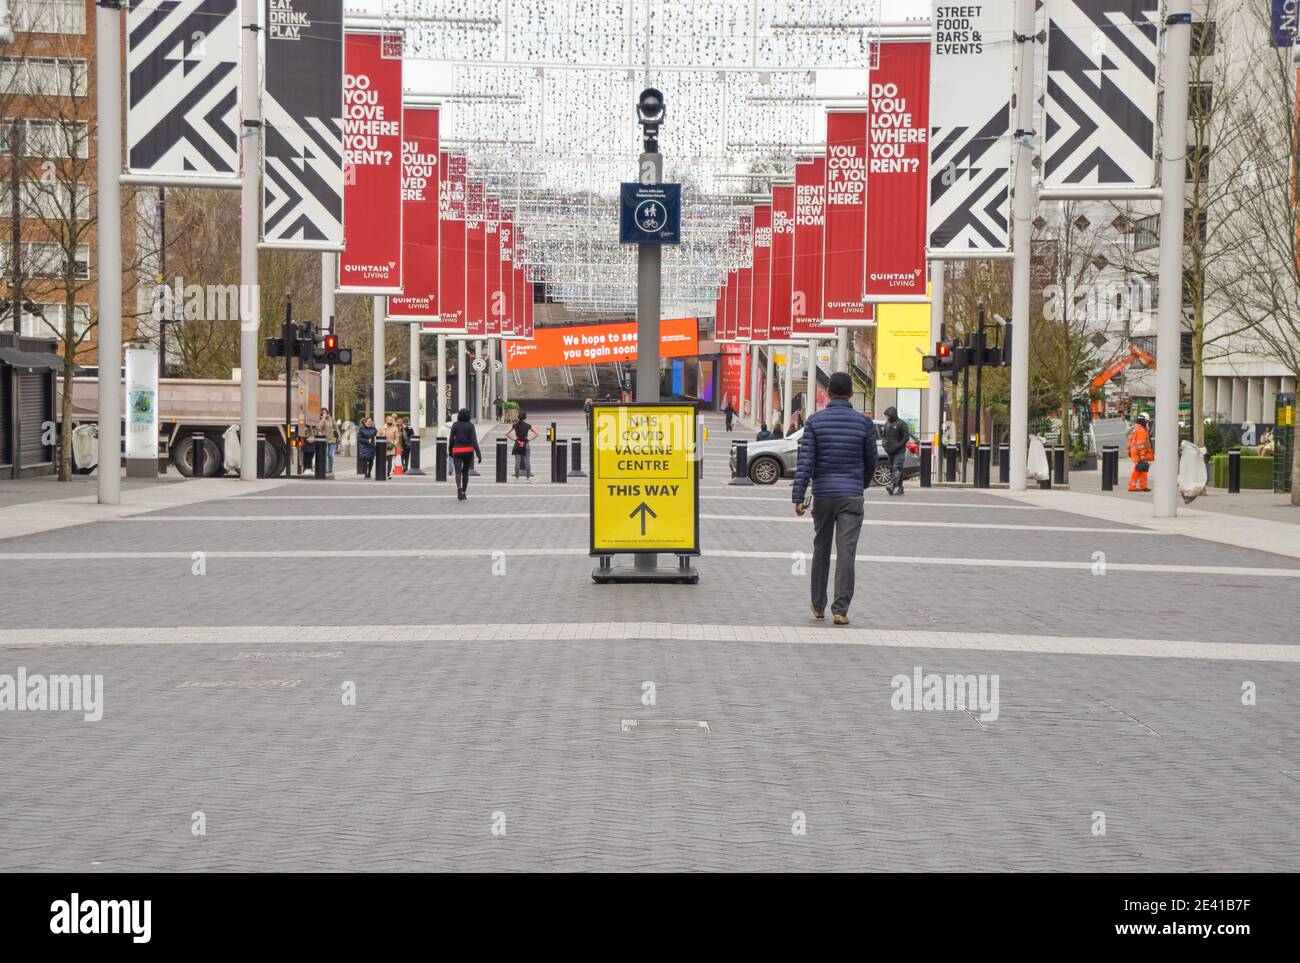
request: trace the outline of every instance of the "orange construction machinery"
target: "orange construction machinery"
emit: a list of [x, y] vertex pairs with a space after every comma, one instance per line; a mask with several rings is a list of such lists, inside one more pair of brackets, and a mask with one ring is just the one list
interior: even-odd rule
[[1117, 375], [1135, 362], [1139, 362], [1152, 371], [1156, 370], [1156, 362], [1153, 356], [1134, 345], [1130, 344], [1127, 352], [1122, 352], [1105, 365], [1089, 383], [1089, 394], [1091, 398], [1091, 413], [1094, 420], [1104, 417], [1104, 407], [1099, 395], [1102, 388]]

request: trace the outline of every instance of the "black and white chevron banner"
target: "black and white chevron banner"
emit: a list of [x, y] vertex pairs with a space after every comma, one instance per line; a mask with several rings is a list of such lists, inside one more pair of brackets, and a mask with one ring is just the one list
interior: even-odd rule
[[1011, 119], [1010, 95], [1014, 55], [1012, 40], [1012, 3], [957, 4], [940, 1], [933, 3], [930, 112], [931, 128], [928, 245], [931, 254], [1004, 252], [1010, 249]]
[[1155, 134], [1157, 110], [1157, 76], [1159, 0], [1047, 0], [1048, 29], [1043, 182], [1045, 187], [1152, 187], [1155, 182]]
[[292, 249], [341, 250], [343, 242], [343, 0], [266, 0], [265, 41], [265, 83], [262, 102], [263, 146], [263, 246]]
[[131, 0], [128, 8], [126, 62], [128, 77], [127, 141], [127, 173], [137, 182], [180, 184], [239, 178], [239, 63], [240, 29], [238, 0]]

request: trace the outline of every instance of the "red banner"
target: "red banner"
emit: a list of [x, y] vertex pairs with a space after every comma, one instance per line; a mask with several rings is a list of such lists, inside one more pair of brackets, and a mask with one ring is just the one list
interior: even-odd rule
[[402, 151], [403, 79], [401, 57], [384, 56], [385, 40], [392, 41], [392, 35], [350, 32], [345, 35], [344, 66], [344, 227], [345, 247], [339, 259], [339, 291], [370, 294], [403, 294], [402, 261], [403, 231]]
[[725, 277], [723, 282], [720, 286], [715, 308], [715, 340], [720, 341], [730, 340], [732, 336], [729, 332], [727, 326], [728, 321], [727, 317], [728, 285]]
[[825, 156], [800, 157], [795, 163], [795, 223], [793, 249], [792, 333], [796, 337], [835, 337], [834, 329], [821, 324], [825, 197]]
[[535, 295], [533, 283], [526, 281], [523, 288], [524, 300], [524, 323], [523, 337], [531, 340], [534, 336], [534, 299]]
[[515, 272], [513, 262], [513, 212], [502, 209], [499, 227], [501, 288], [503, 297], [503, 313], [501, 323], [501, 337], [514, 337]]
[[738, 338], [739, 274], [738, 270], [733, 270], [728, 273], [726, 309], [727, 313], [727, 332], [728, 339], [733, 341]]
[[398, 320], [417, 320], [431, 323], [440, 320], [438, 301], [438, 236], [440, 205], [440, 179], [444, 175], [439, 166], [439, 109], [435, 107], [407, 107], [403, 110], [402, 175], [403, 295], [388, 297], [387, 317]]
[[873, 317], [864, 301], [867, 167], [867, 113], [860, 111], [828, 111], [825, 195], [822, 319], [839, 324], [866, 323]]
[[467, 161], [464, 155], [442, 152], [442, 181], [440, 187], [439, 239], [438, 257], [440, 322], [435, 325], [425, 325], [426, 329], [457, 333], [464, 331], [466, 322], [466, 296], [465, 281], [466, 247], [465, 220], [466, 169]]
[[754, 207], [752, 323], [751, 339], [756, 342], [765, 342], [770, 340], [771, 259], [772, 249], [772, 205], [759, 205]]
[[486, 332], [486, 254], [487, 242], [485, 217], [486, 209], [485, 184], [477, 181], [467, 181], [466, 197], [466, 334], [482, 338]]
[[793, 278], [794, 186], [788, 185], [773, 185], [772, 226], [772, 257], [770, 312], [770, 338], [774, 341], [786, 341], [792, 337], [792, 317], [791, 310]]
[[737, 339], [748, 342], [752, 336], [752, 319], [753, 269], [747, 267], [737, 270]]
[[486, 249], [485, 254], [485, 295], [486, 299], [485, 320], [485, 334], [490, 337], [500, 335], [504, 309], [501, 280], [500, 229], [500, 210], [499, 199], [495, 197], [486, 197], [485, 216]]
[[926, 42], [880, 44], [879, 69], [871, 71], [868, 143], [869, 158], [867, 200], [866, 265], [866, 298], [887, 301], [892, 297], [926, 297], [925, 249], [928, 196], [928, 131], [930, 44]]

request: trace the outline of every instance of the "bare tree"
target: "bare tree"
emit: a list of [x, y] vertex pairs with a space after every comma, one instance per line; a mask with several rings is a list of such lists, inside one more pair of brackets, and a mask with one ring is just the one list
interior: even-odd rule
[[[1296, 76], [1289, 48], [1254, 50], [1252, 82], [1257, 85], [1251, 96], [1243, 98], [1238, 108], [1238, 119], [1247, 129], [1228, 157], [1241, 172], [1229, 199], [1232, 210], [1222, 226], [1234, 251], [1232, 278], [1227, 292], [1247, 333], [1239, 340], [1255, 355], [1276, 361], [1300, 379], [1300, 222], [1296, 202], [1300, 131], [1297, 127]], [[1300, 507], [1300, 445], [1294, 445], [1291, 469], [1291, 503]], [[1261, 28], [1268, 29], [1268, 9], [1260, 5], [1254, 12]]]

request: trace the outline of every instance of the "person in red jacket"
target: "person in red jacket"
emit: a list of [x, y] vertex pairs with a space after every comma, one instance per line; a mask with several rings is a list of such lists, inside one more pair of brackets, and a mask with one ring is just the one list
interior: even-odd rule
[[1148, 414], [1140, 413], [1129, 436], [1129, 456], [1134, 463], [1128, 487], [1129, 492], [1146, 492], [1150, 490], [1148, 486], [1148, 474], [1150, 463], [1154, 458], [1154, 451], [1151, 444]]

